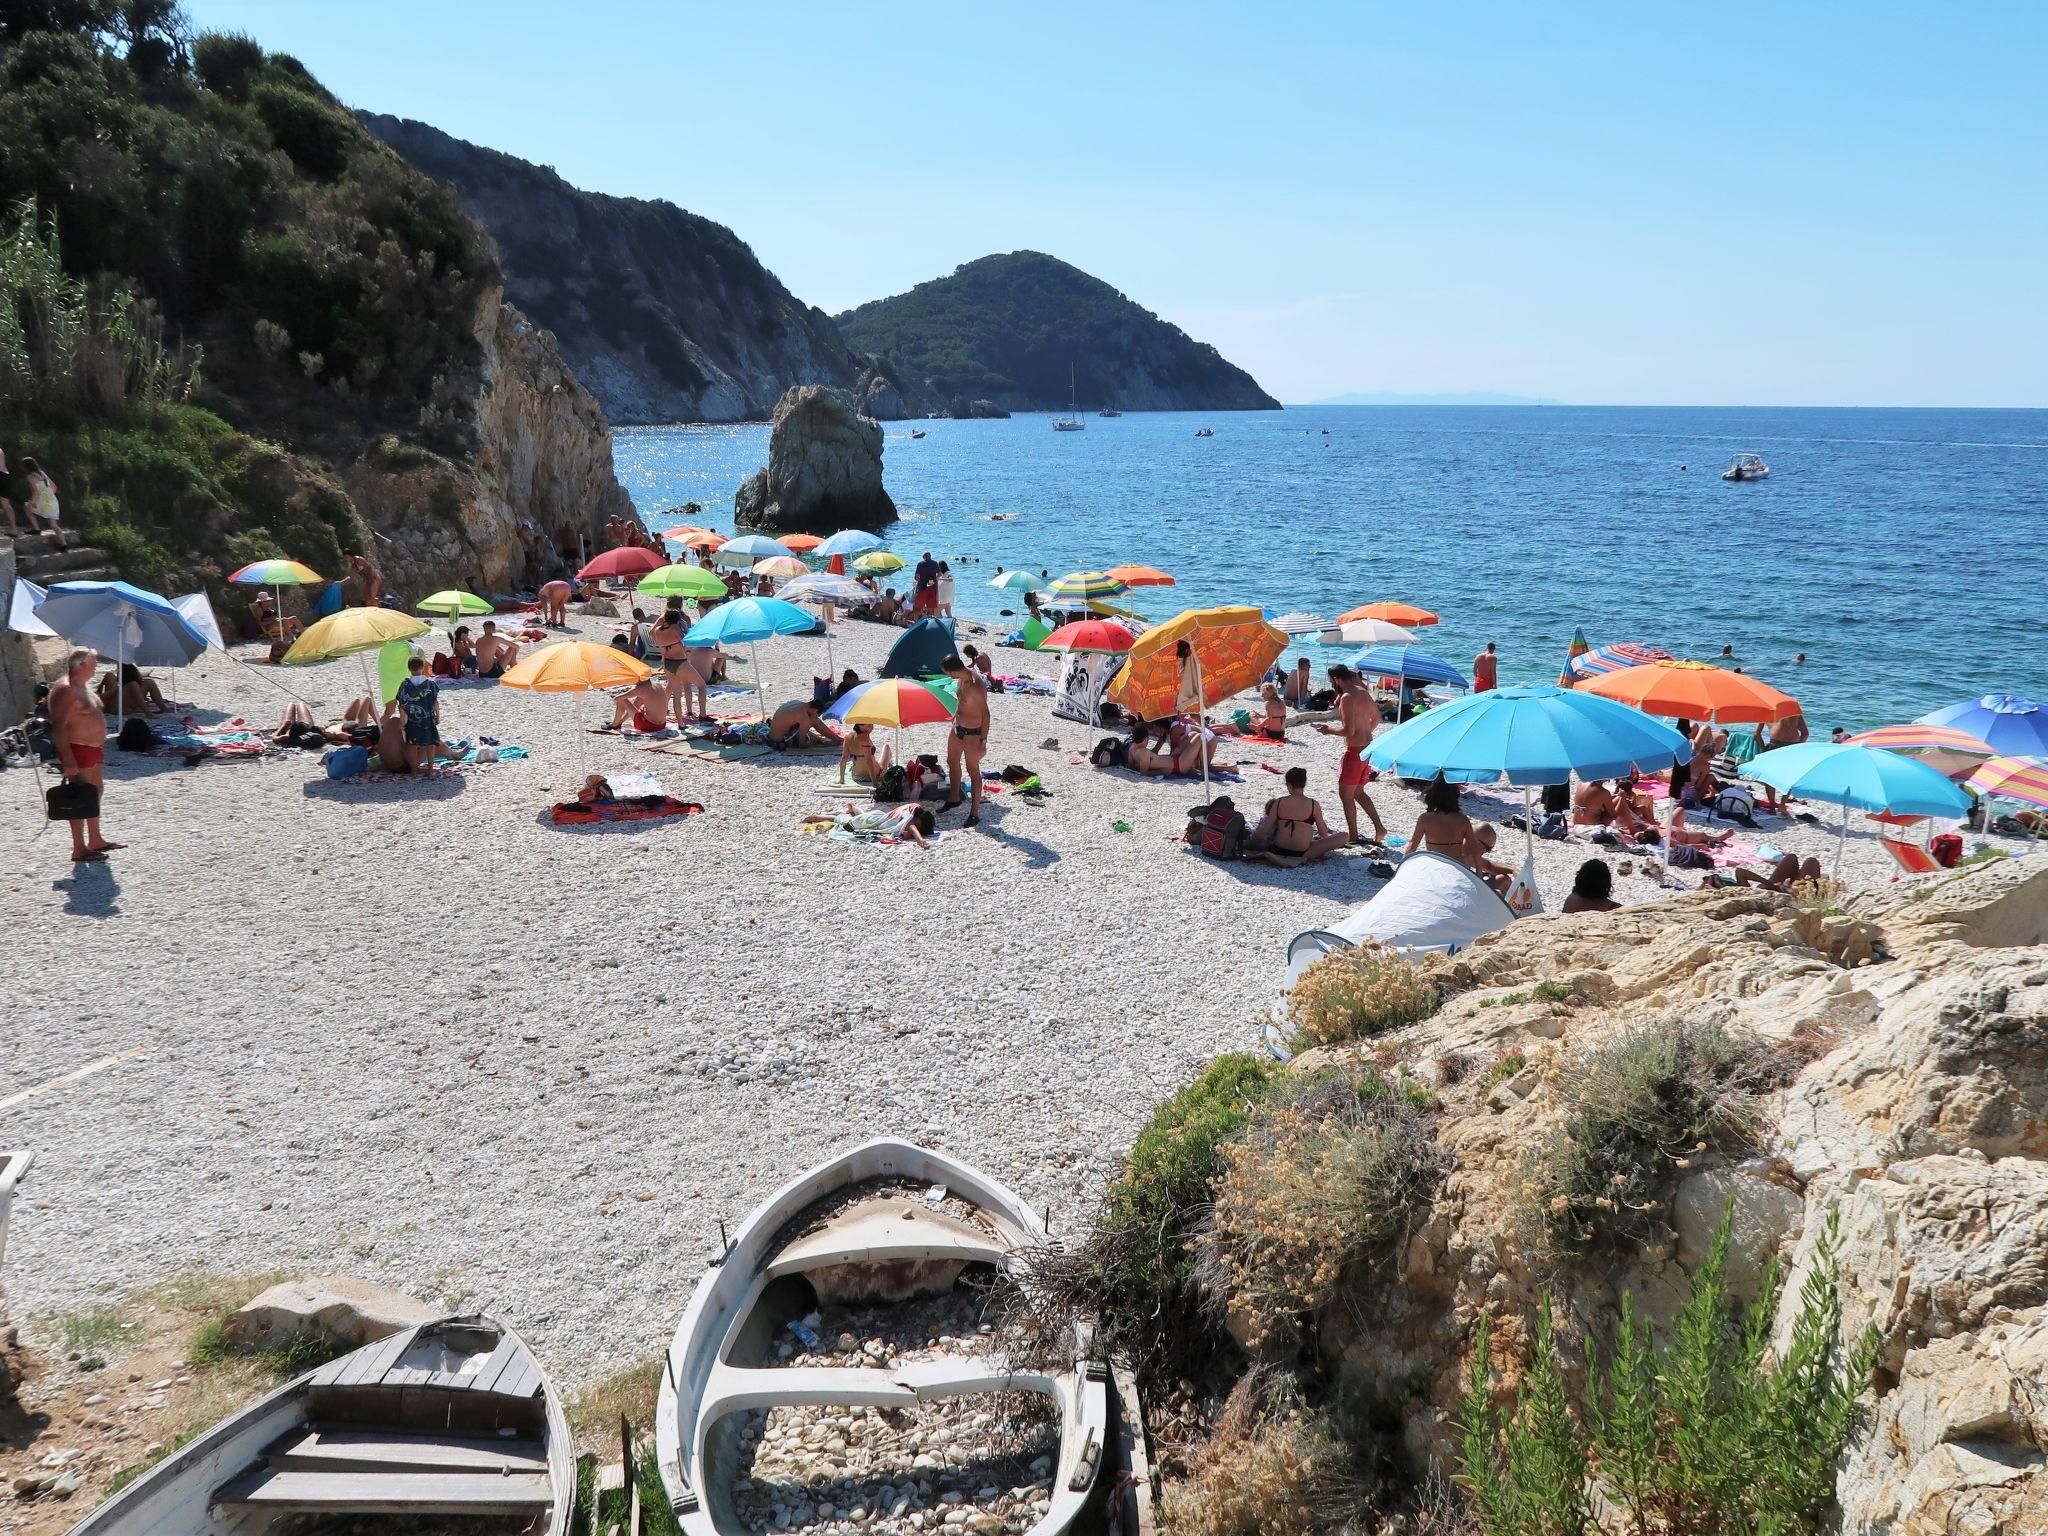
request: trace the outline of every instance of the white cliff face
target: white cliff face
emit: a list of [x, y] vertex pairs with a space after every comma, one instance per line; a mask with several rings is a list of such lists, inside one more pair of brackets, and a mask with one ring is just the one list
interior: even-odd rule
[[[1406, 1410], [1407, 1441], [1417, 1453], [1449, 1457], [1463, 1350], [1482, 1308], [1513, 1338], [1548, 1288], [1565, 1330], [1609, 1338], [1623, 1293], [1654, 1321], [1672, 1316], [1729, 1197], [1736, 1203], [1730, 1275], [1746, 1291], [1774, 1255], [1787, 1266], [1779, 1324], [1787, 1326], [1816, 1243], [1832, 1215], [1839, 1223], [1845, 1327], [1877, 1331], [1879, 1366], [1838, 1478], [1842, 1536], [1947, 1536], [2048, 1531], [2048, 978], [2048, 859], [2037, 856], [1848, 899], [1846, 912], [1819, 913], [1768, 893], [1703, 893], [1601, 916], [1528, 918], [1437, 969], [1456, 994], [1431, 1021], [1373, 1041], [1374, 1054], [1403, 1063], [1441, 1091], [1441, 1138], [1455, 1163], [1432, 1217], [1409, 1243], [1397, 1307], [1368, 1330], [1331, 1340], [1349, 1368], [1383, 1377], [1415, 1372], [1430, 1385]], [[1784, 1044], [1806, 1063], [1767, 1107], [1765, 1145], [1740, 1163], [1705, 1160], [1673, 1182], [1670, 1240], [1622, 1260], [1552, 1272], [1532, 1259], [1518, 1212], [1524, 1161], [1564, 1113], [1564, 1089], [1578, 1053], [1649, 1017], [1712, 1020]], [[1569, 982], [1585, 1001], [1563, 1008], [1515, 998], [1543, 981]], [[1515, 1056], [1528, 1063], [1505, 1083], [1481, 1076], [1485, 1066]]]

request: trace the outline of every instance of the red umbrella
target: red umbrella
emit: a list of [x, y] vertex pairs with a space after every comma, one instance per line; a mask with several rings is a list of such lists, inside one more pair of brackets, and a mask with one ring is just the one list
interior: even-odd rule
[[577, 572], [579, 581], [609, 578], [635, 578], [646, 575], [668, 563], [664, 556], [651, 549], [638, 546], [622, 546], [600, 553]]
[[1040, 643], [1041, 650], [1104, 654], [1122, 654], [1128, 652], [1136, 642], [1136, 637], [1123, 626], [1106, 620], [1091, 619], [1067, 623], [1055, 630]]

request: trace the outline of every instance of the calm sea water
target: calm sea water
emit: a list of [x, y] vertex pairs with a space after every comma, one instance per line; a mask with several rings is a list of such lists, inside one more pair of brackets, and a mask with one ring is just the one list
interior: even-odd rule
[[[1817, 731], [1910, 718], [1951, 700], [1993, 690], [2048, 696], [2048, 411], [1822, 409], [1305, 407], [1261, 414], [1135, 414], [1056, 434], [1044, 415], [975, 422], [886, 424], [885, 479], [904, 516], [888, 544], [910, 562], [925, 548], [955, 563], [959, 612], [988, 619], [1019, 604], [984, 584], [999, 565], [1052, 571], [1137, 561], [1167, 569], [1180, 585], [1134, 595], [1133, 605], [1157, 620], [1184, 607], [1236, 602], [1329, 615], [1377, 598], [1415, 601], [1443, 615], [1422, 648], [1465, 668], [1480, 645], [1499, 643], [1502, 680], [1554, 680], [1576, 625], [1596, 644], [1629, 639], [1705, 659], [1731, 643], [1743, 667], [1802, 699]], [[614, 436], [618, 473], [653, 526], [685, 500], [703, 504], [705, 525], [730, 531], [732, 491], [767, 455], [765, 426], [625, 428]], [[1724, 484], [1718, 474], [1737, 450], [1762, 453], [1772, 472], [1762, 483]], [[1319, 663], [1341, 653], [1309, 645]]]

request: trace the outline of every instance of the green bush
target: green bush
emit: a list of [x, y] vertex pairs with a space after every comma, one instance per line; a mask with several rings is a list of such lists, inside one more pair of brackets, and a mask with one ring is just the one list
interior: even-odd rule
[[281, 83], [263, 81], [254, 86], [248, 97], [269, 131], [273, 142], [305, 173], [323, 181], [336, 181], [347, 167], [350, 144], [358, 131], [356, 125], [336, 110], [306, 92]]
[[202, 34], [195, 40], [192, 50], [194, 66], [200, 83], [204, 88], [236, 101], [246, 100], [253, 79], [264, 63], [264, 51], [256, 41], [245, 34], [211, 31]]
[[1667, 1233], [1669, 1193], [1677, 1171], [1704, 1153], [1736, 1154], [1752, 1148], [1759, 1132], [1759, 1096], [1789, 1079], [1791, 1062], [1781, 1051], [1710, 1024], [1667, 1022], [1631, 1030], [1583, 1060], [1566, 1078], [1567, 1116], [1536, 1156], [1529, 1175], [1529, 1192], [1547, 1246], [1559, 1255], [1630, 1251]]
[[1802, 1291], [1789, 1343], [1781, 1357], [1770, 1349], [1780, 1283], [1774, 1259], [1759, 1295], [1738, 1317], [1730, 1305], [1724, 1276], [1734, 1207], [1731, 1201], [1667, 1345], [1658, 1346], [1625, 1297], [1618, 1336], [1604, 1366], [1589, 1339], [1583, 1361], [1583, 1393], [1574, 1403], [1546, 1304], [1537, 1317], [1528, 1369], [1505, 1409], [1495, 1403], [1491, 1384], [1489, 1323], [1483, 1318], [1475, 1334], [1461, 1415], [1464, 1476], [1484, 1536], [1562, 1536], [1595, 1530], [1590, 1512], [1596, 1505], [1611, 1513], [1597, 1528], [1622, 1536], [1801, 1536], [1817, 1530], [1834, 1496], [1833, 1467], [1856, 1422], [1858, 1400], [1877, 1356], [1875, 1331], [1846, 1348], [1840, 1336], [1837, 1224], [1831, 1215]]

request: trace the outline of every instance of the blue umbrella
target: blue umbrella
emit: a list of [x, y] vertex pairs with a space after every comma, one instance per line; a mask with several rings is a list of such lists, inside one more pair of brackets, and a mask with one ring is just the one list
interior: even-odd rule
[[1626, 705], [1550, 685], [1515, 685], [1473, 695], [1437, 708], [1377, 735], [1365, 753], [1366, 761], [1379, 770], [1410, 778], [1444, 777], [1455, 782], [1506, 782], [1526, 788], [1567, 782], [1574, 773], [1588, 780], [1663, 770], [1691, 752], [1690, 744], [1672, 728]]
[[1839, 879], [1849, 808], [1903, 815], [1966, 817], [1971, 802], [1967, 793], [1929, 765], [1899, 753], [1862, 745], [1808, 742], [1761, 752], [1744, 767], [1744, 774], [1784, 794], [1840, 805], [1843, 809], [1834, 873]]
[[810, 552], [816, 557], [852, 556], [880, 546], [884, 542], [877, 535], [860, 530], [843, 530], [827, 537]]
[[756, 652], [752, 648], [757, 641], [779, 635], [807, 633], [818, 627], [819, 619], [796, 605], [778, 598], [748, 596], [721, 603], [689, 629], [685, 637], [686, 645], [703, 647], [721, 644], [748, 644], [756, 675], [757, 693], [764, 719], [767, 713]]
[[759, 534], [740, 535], [725, 542], [713, 554], [714, 560], [721, 563], [738, 563], [743, 560], [750, 565], [758, 560], [779, 556], [792, 556], [794, 552], [775, 538]]
[[[36, 617], [72, 643], [115, 657], [117, 679], [122, 664], [130, 662], [146, 666], [184, 666], [206, 651], [207, 639], [169, 599], [120, 581], [81, 581], [54, 584], [35, 608]], [[117, 728], [123, 717], [117, 708]]]
[[1920, 717], [1921, 723], [1958, 729], [1987, 743], [1999, 756], [2048, 756], [2048, 710], [2034, 700], [2020, 695], [1991, 694], [1953, 704]]
[[1365, 675], [1419, 680], [1469, 690], [1470, 682], [1449, 663], [1406, 646], [1377, 646], [1358, 652], [1349, 662], [1354, 670]]

